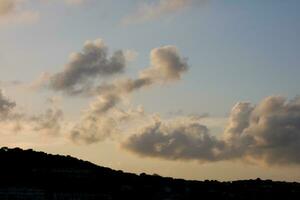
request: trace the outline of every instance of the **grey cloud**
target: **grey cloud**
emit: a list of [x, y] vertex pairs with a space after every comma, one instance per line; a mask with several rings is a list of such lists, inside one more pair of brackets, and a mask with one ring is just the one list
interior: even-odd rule
[[56, 98], [52, 98], [46, 101], [52, 105], [43, 113], [37, 114], [32, 114], [25, 111], [21, 109], [16, 107], [16, 103], [10, 100], [4, 96], [2, 90], [0, 90], [0, 125], [2, 130], [11, 130], [15, 133], [28, 130], [46, 134], [47, 135], [59, 135], [62, 127], [63, 117], [63, 111], [56, 106], [57, 102]]
[[149, 85], [153, 84], [153, 80], [150, 78], [138, 78], [134, 80], [130, 79], [128, 79], [123, 82], [121, 87], [122, 87], [123, 91], [125, 91], [127, 93], [131, 93], [131, 92], [139, 89]]
[[[88, 91], [91, 94], [96, 94], [97, 96], [94, 102], [92, 102], [89, 109], [85, 113], [86, 116], [75, 126], [71, 134], [73, 139], [78, 140], [81, 138], [87, 143], [97, 142], [103, 140], [111, 135], [114, 131], [116, 126], [115, 123], [120, 119], [116, 119], [116, 116], [110, 116], [110, 111], [118, 109], [117, 105], [121, 102], [124, 97], [126, 97], [135, 91], [152, 85], [176, 81], [180, 79], [183, 73], [185, 73], [188, 69], [188, 65], [185, 59], [180, 56], [176, 47], [172, 46], [165, 46], [159, 48], [153, 49], [150, 56], [151, 62], [150, 66], [142, 71], [136, 79], [125, 79], [109, 84], [102, 84]], [[104, 120], [105, 117], [112, 119], [110, 120]], [[103, 134], [104, 130], [106, 133]]]
[[231, 112], [227, 126], [222, 136], [218, 137], [212, 137], [206, 127], [200, 124], [188, 123], [180, 126], [172, 125], [162, 125], [162, 123], [152, 125], [141, 130], [137, 133], [131, 136], [123, 143], [123, 147], [137, 154], [144, 156], [160, 157], [166, 159], [189, 159], [203, 161], [236, 160], [244, 160], [261, 164], [276, 165], [300, 164], [300, 98], [298, 97], [288, 102], [284, 97], [272, 96], [264, 99], [258, 105], [254, 106], [248, 103], [239, 103], [234, 106]]
[[115, 74], [123, 72], [126, 65], [126, 61], [124, 55], [122, 51], [115, 51], [111, 57], [108, 56], [108, 48], [101, 39], [86, 42], [82, 51], [83, 52], [72, 54], [69, 62], [65, 66], [64, 70], [49, 77], [50, 83], [50, 88], [57, 91], [62, 91], [68, 94], [74, 95], [83, 93], [90, 88], [94, 80], [101, 77], [106, 77]]
[[169, 124], [165, 124], [161, 122], [157, 122], [143, 129], [142, 129], [138, 135], [134, 135], [127, 140], [122, 146], [127, 149], [136, 153], [143, 156], [160, 157], [160, 158], [176, 160], [177, 159], [193, 159], [197, 158], [198, 160], [213, 161], [218, 160], [219, 155], [223, 147], [223, 143], [215, 138], [209, 134], [209, 130], [204, 126], [198, 123], [179, 124], [175, 123]]
[[93, 114], [101, 114], [106, 112], [112, 108], [119, 102], [121, 97], [118, 94], [114, 93], [107, 93], [109, 94], [101, 95], [99, 96], [97, 100], [93, 103], [92, 108], [93, 106], [93, 111], [92, 109]]
[[240, 138], [235, 139], [234, 142], [247, 147], [244, 154], [253, 158], [269, 164], [300, 164], [300, 157], [299, 153], [300, 149], [300, 98], [298, 97], [288, 102], [285, 98], [278, 96], [273, 96], [265, 99], [256, 106], [252, 112], [249, 122], [250, 124], [243, 129], [240, 134]]
[[162, 47], [153, 49], [151, 52], [150, 56], [151, 62], [151, 67], [141, 72], [141, 77], [150, 79], [154, 81], [168, 82], [169, 81], [179, 80], [180, 79], [182, 74], [188, 70], [188, 68], [187, 59], [180, 56], [178, 51], [176, 47], [174, 46], [164, 46]]
[[7, 117], [7, 116], [16, 105], [15, 102], [10, 101], [7, 97], [5, 97], [2, 90], [0, 88], [0, 117], [1, 119]]
[[158, 48], [152, 50], [150, 58], [151, 60], [151, 66], [141, 71], [139, 77], [135, 79], [127, 79], [116, 82], [112, 84], [104, 84], [97, 87], [95, 91], [99, 95], [98, 100], [96, 104], [99, 109], [95, 109], [100, 111], [106, 111], [113, 107], [122, 100], [122, 96], [127, 95], [137, 90], [154, 84], [170, 82], [176, 81], [180, 79], [183, 73], [185, 73], [188, 69], [188, 65], [185, 59], [180, 56], [176, 47], [172, 46], [166, 46]]
[[[150, 66], [141, 71], [137, 79], [125, 79], [111, 83], [107, 83], [103, 82], [97, 85], [95, 81], [99, 78], [105, 78], [115, 74], [122, 73], [126, 66], [126, 59], [122, 51], [116, 51], [109, 59], [108, 54], [108, 50], [103, 41], [99, 39], [92, 42], [90, 41], [86, 43], [81, 53], [76, 53], [71, 56], [69, 63], [66, 64], [64, 70], [58, 73], [52, 75], [46, 72], [31, 84], [31, 88], [37, 89], [48, 85], [48, 87], [56, 91], [62, 91], [69, 95], [76, 95], [93, 96], [97, 95], [110, 96], [117, 96], [129, 94], [136, 90], [155, 84], [162, 83], [166, 83], [179, 80], [184, 72], [188, 71], [187, 59], [180, 56], [176, 46], [165, 46], [153, 49], [150, 54]], [[114, 101], [117, 98], [110, 98]]]
[[227, 140], [233, 140], [237, 137], [240, 137], [241, 134], [244, 130], [246, 128], [249, 126], [251, 113], [252, 113], [254, 108], [250, 103], [246, 102], [238, 102], [232, 109], [230, 115], [228, 124], [224, 133], [224, 139]]
[[33, 123], [33, 130], [35, 131], [44, 133], [48, 135], [59, 135], [61, 130], [61, 123], [63, 119], [63, 111], [60, 109], [53, 108], [49, 108], [44, 112], [46, 113], [40, 114], [41, 115], [31, 117], [30, 119]]
[[112, 136], [115, 132], [117, 124], [116, 120], [110, 117], [106, 117], [92, 116], [91, 115], [86, 118], [85, 118], [71, 130], [71, 135], [70, 133], [71, 140], [77, 143], [81, 143], [90, 144], [98, 142], [108, 138]]

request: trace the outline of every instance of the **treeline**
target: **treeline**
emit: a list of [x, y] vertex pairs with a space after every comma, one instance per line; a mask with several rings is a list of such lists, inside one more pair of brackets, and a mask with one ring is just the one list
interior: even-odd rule
[[146, 200], [175, 199], [190, 200], [214, 198], [231, 199], [264, 199], [275, 198], [300, 199], [300, 183], [276, 182], [269, 180], [245, 180], [230, 182], [208, 181], [191, 181], [166, 177], [162, 177], [158, 175], [148, 175], [143, 173], [139, 175], [113, 170], [109, 168], [101, 167], [89, 162], [77, 159], [70, 156], [52, 155], [42, 152], [38, 152], [31, 150], [23, 150], [19, 148], [11, 149], [4, 147], [0, 149], [0, 199], [141, 199]]

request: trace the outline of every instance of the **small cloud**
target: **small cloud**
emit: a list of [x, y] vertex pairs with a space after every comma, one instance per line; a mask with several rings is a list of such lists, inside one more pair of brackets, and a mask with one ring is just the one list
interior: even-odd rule
[[86, 0], [63, 0], [69, 5], [79, 5], [83, 4]]
[[127, 62], [131, 62], [135, 61], [138, 56], [138, 52], [134, 50], [125, 50], [124, 55]]
[[0, 89], [0, 117], [1, 121], [2, 119], [7, 117], [11, 111], [16, 105], [16, 103], [9, 100], [4, 94], [3, 90]]
[[39, 12], [30, 10], [26, 10], [22, 7], [25, 1], [17, 0], [1, 0], [0, 3], [0, 25], [22, 24], [29, 24], [37, 22], [39, 18]]
[[147, 3], [143, 2], [133, 13], [123, 18], [121, 22], [125, 25], [131, 24], [140, 23], [160, 18], [164, 16], [180, 12], [181, 11], [194, 4], [204, 2], [203, 0], [159, 0], [159, 1], [151, 3]]
[[17, 80], [12, 80], [14, 81], [0, 81], [0, 87], [11, 87], [18, 86], [24, 84], [22, 82]]
[[46, 87], [50, 79], [51, 75], [50, 73], [44, 72], [38, 77], [38, 78], [34, 80], [29, 84], [28, 88], [34, 90], [38, 90]]

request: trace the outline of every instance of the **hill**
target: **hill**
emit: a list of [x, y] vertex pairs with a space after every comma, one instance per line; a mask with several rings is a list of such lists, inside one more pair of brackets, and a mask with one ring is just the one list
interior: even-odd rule
[[19, 148], [11, 149], [4, 147], [0, 149], [0, 200], [42, 200], [46, 199], [61, 200], [94, 200], [98, 199], [109, 200], [119, 199], [168, 200], [187, 200], [215, 198], [230, 199], [269, 199], [276, 198], [300, 199], [300, 183], [276, 182], [269, 180], [245, 180], [230, 182], [208, 181], [192, 181], [163, 177], [156, 175], [137, 174], [126, 173], [95, 165], [89, 162], [80, 160], [69, 156], [53, 155], [41, 152], [36, 152], [32, 150], [23, 150]]

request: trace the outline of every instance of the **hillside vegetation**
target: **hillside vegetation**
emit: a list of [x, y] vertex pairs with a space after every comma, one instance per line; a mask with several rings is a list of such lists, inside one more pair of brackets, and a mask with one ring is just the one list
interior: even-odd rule
[[4, 147], [0, 149], [0, 200], [10, 200], [19, 199], [25, 200], [46, 199], [73, 200], [124, 199], [155, 200], [189, 200], [218, 198], [223, 200], [226, 199], [271, 199], [275, 198], [288, 199], [300, 199], [300, 183], [277, 182], [257, 179], [253, 180], [243, 180], [231, 182], [207, 181], [192, 181], [163, 177], [156, 175], [137, 174], [126, 173], [95, 165], [89, 162], [68, 156], [52, 155], [46, 153], [29, 150], [23, 150], [19, 148], [11, 149]]

